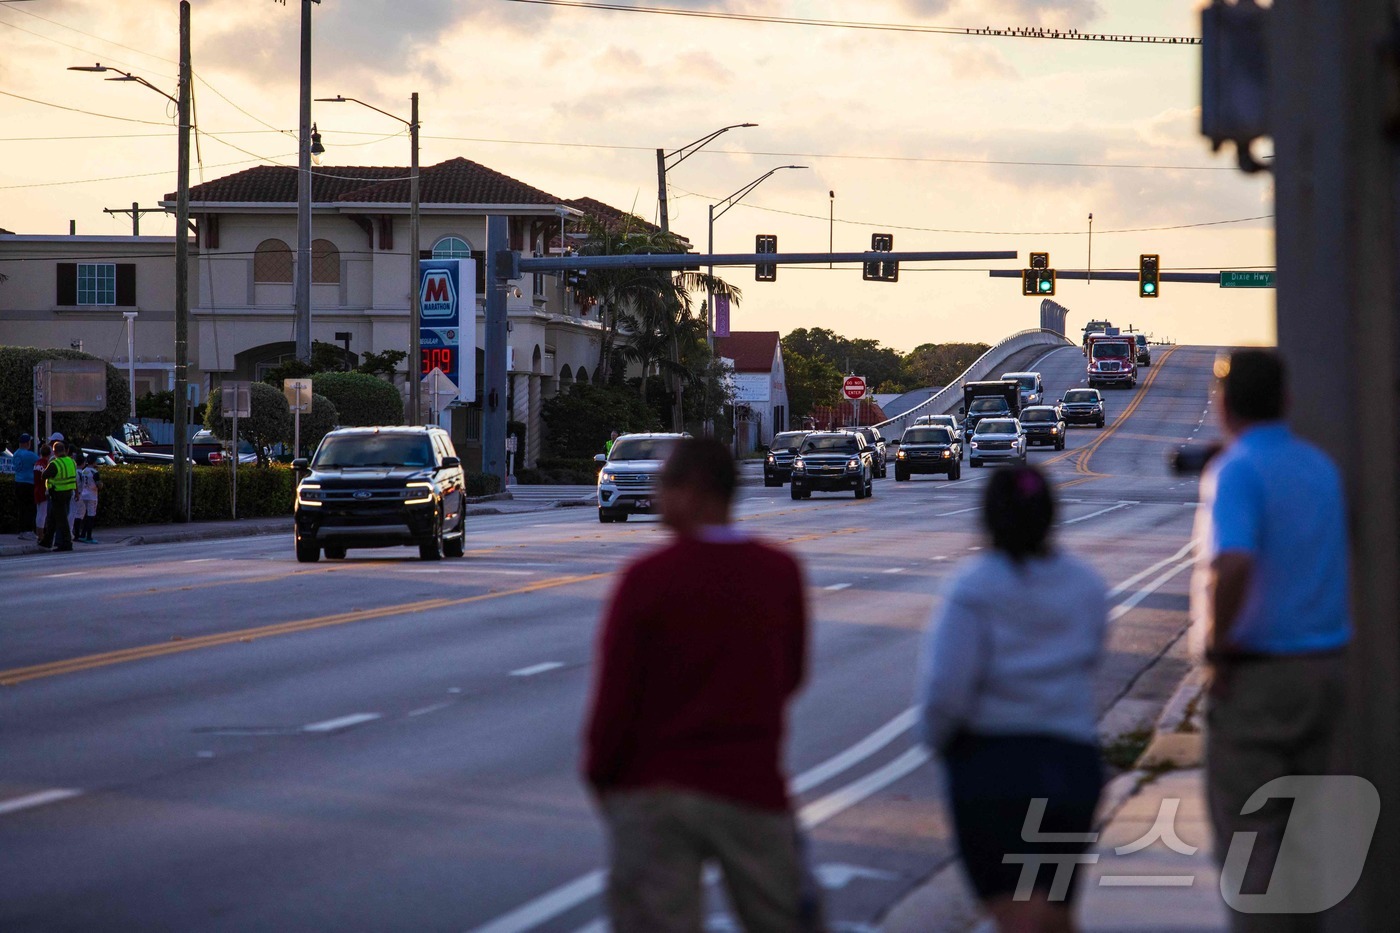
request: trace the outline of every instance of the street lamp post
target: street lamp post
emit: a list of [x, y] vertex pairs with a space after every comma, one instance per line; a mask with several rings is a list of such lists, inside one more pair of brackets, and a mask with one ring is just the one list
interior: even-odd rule
[[669, 153], [659, 147], [656, 151], [658, 178], [659, 218], [662, 234], [669, 234], [669, 219], [666, 177], [667, 172], [723, 134], [732, 129], [756, 127], [756, 123], [743, 123], [723, 127], [684, 146]]
[[419, 94], [414, 91], [411, 95], [411, 112], [408, 120], [355, 98], [339, 95], [333, 98], [319, 98], [317, 102], [354, 102], [407, 125], [409, 129], [411, 142], [410, 197], [409, 291], [410, 300], [408, 384], [410, 399], [409, 425], [417, 425], [420, 417], [421, 385], [420, 313], [418, 279], [420, 244]]
[[175, 374], [172, 451], [175, 500], [175, 521], [189, 521], [190, 502], [187, 425], [189, 290], [189, 180], [191, 79], [190, 2], [181, 0], [179, 7], [179, 64], [177, 96], [172, 96], [145, 79], [131, 73], [101, 65], [72, 67], [68, 70], [102, 73], [111, 71], [121, 76], [106, 80], [135, 82], [159, 94], [176, 105], [178, 114], [177, 193], [175, 251], [175, 299], [174, 344]]
[[127, 351], [127, 363], [130, 401], [129, 408], [129, 419], [133, 424], [136, 420], [136, 398], [134, 378], [135, 367], [134, 362], [134, 322], [139, 313], [135, 311], [126, 311], [122, 313], [126, 323]]

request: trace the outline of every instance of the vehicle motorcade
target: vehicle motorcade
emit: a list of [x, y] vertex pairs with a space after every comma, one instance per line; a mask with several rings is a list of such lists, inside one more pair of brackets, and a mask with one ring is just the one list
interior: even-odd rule
[[1101, 392], [1097, 389], [1076, 388], [1067, 391], [1059, 401], [1062, 418], [1066, 424], [1090, 424], [1100, 428], [1105, 427], [1105, 406]]
[[903, 433], [895, 460], [895, 481], [907, 481], [915, 474], [946, 474], [950, 480], [959, 480], [962, 455], [962, 442], [953, 429], [945, 425], [908, 427]]
[[1090, 335], [1107, 333], [1114, 328], [1112, 323], [1106, 320], [1091, 320], [1084, 325], [1083, 331], [1082, 348], [1083, 352], [1087, 357], [1088, 349], [1088, 339]]
[[1039, 372], [1008, 372], [1001, 375], [1001, 380], [1015, 380], [1020, 386], [1020, 403], [1022, 408], [1032, 405], [1038, 405], [1043, 403], [1044, 393], [1043, 381]]
[[1140, 334], [1135, 334], [1134, 338], [1137, 350], [1136, 361], [1139, 366], [1146, 367], [1151, 367], [1151, 354], [1146, 335]]
[[1020, 410], [1020, 384], [1014, 380], [970, 382], [964, 385], [964, 403], [959, 412], [964, 415], [963, 430], [965, 441], [969, 441], [979, 421], [986, 417], [1016, 418]]
[[1102, 385], [1123, 385], [1131, 388], [1136, 386], [1137, 380], [1136, 358], [1137, 354], [1136, 344], [1132, 335], [1106, 333], [1101, 335], [1090, 335], [1088, 339], [1088, 358], [1086, 374], [1089, 387], [1093, 388]]
[[793, 461], [803, 439], [811, 432], [804, 430], [778, 433], [774, 436], [770, 444], [764, 463], [764, 487], [780, 487], [790, 480]]
[[888, 445], [878, 428], [871, 426], [864, 426], [845, 429], [862, 435], [870, 448], [875, 459], [875, 477], [880, 478], [886, 478], [888, 468]]
[[1021, 414], [1019, 420], [1026, 437], [1027, 446], [1046, 445], [1058, 450], [1064, 450], [1067, 426], [1058, 406], [1050, 405], [1038, 405], [1025, 408]]
[[836, 491], [853, 490], [856, 499], [868, 498], [874, 493], [875, 463], [874, 453], [863, 435], [848, 431], [811, 432], [804, 440], [793, 463], [790, 490], [791, 498], [797, 500], [810, 498], [813, 491]]
[[306, 473], [298, 481], [294, 513], [296, 560], [315, 563], [323, 551], [328, 559], [343, 559], [348, 549], [417, 545], [421, 559], [432, 560], [465, 555], [465, 474], [447, 431], [434, 425], [340, 428], [325, 435], [311, 458], [293, 459], [293, 468]]
[[630, 514], [650, 514], [655, 512], [658, 504], [660, 474], [664, 463], [679, 442], [688, 435], [681, 433], [639, 433], [622, 435], [615, 440], [608, 454], [594, 456], [600, 467], [597, 483], [597, 498], [598, 516], [601, 523], [626, 522]]
[[973, 467], [978, 467], [987, 462], [1008, 461], [1026, 462], [1026, 435], [1019, 421], [1014, 418], [987, 418], [978, 423], [970, 442], [969, 461]]

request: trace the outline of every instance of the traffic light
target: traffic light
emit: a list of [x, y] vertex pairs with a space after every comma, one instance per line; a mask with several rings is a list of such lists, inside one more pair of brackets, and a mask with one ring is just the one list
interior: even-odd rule
[[[755, 236], [755, 253], [777, 253], [777, 235], [761, 234]], [[775, 281], [777, 264], [760, 262], [755, 264], [755, 281], [768, 282]]]
[[[875, 261], [863, 263], [863, 280], [898, 282], [898, 261]], [[871, 250], [875, 252], [890, 252], [893, 248], [893, 236], [889, 234], [877, 234], [872, 234], [871, 243]]]
[[1139, 298], [1158, 298], [1160, 293], [1159, 254], [1141, 254], [1139, 272]]
[[1023, 270], [1022, 282], [1023, 286], [1023, 296], [1046, 297], [1055, 295], [1056, 274], [1054, 269], [1049, 268], [1049, 254], [1045, 252], [1031, 252], [1030, 257], [1030, 267]]
[[576, 290], [586, 289], [587, 285], [587, 276], [588, 274], [586, 269], [568, 269], [565, 274], [565, 282], [568, 288]]

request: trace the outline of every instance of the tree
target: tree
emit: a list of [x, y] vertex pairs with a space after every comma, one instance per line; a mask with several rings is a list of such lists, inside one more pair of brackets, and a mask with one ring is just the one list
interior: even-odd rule
[[810, 358], [817, 357], [823, 358], [843, 374], [863, 375], [873, 391], [880, 392], [904, 391], [901, 355], [896, 350], [881, 346], [878, 340], [864, 338], [854, 339], [845, 337], [825, 328], [798, 328], [783, 338], [785, 354], [790, 351]]
[[921, 345], [905, 356], [902, 362], [905, 383], [909, 389], [949, 385], [990, 348], [986, 343], [954, 343], [936, 344], [930, 343]]
[[[311, 411], [301, 416], [300, 431], [301, 451], [296, 451], [293, 456], [302, 456], [304, 452], [314, 451], [324, 436], [340, 424], [339, 415], [335, 405], [328, 397], [313, 392]], [[286, 438], [289, 448], [294, 438], [295, 430]]]
[[552, 456], [564, 458], [587, 458], [604, 451], [604, 443], [614, 429], [620, 433], [657, 430], [661, 425], [655, 414], [643, 403], [637, 393], [628, 388], [575, 383], [566, 391], [545, 402], [542, 411], [542, 419], [547, 430], [547, 442]]
[[395, 425], [404, 423], [404, 404], [398, 388], [378, 377], [358, 372], [319, 372], [311, 375], [313, 390], [329, 399], [339, 414], [340, 424], [348, 426]]
[[[267, 448], [289, 438], [292, 432], [292, 418], [287, 400], [281, 391], [263, 382], [252, 382], [250, 386], [250, 417], [238, 419], [239, 439], [249, 441], [256, 451], [259, 465], [267, 465]], [[233, 419], [224, 417], [222, 406], [222, 389], [216, 389], [210, 393], [203, 424], [215, 437], [225, 441], [236, 441], [232, 436]]]
[[[342, 372], [350, 369], [354, 356], [339, 345], [314, 340], [310, 363], [294, 359], [288, 360], [269, 371], [262, 381], [280, 390], [286, 379], [302, 378], [321, 372]], [[406, 353], [399, 358], [406, 357]]]
[[[97, 360], [96, 356], [68, 349], [43, 349], [24, 347], [0, 347], [0, 438], [14, 443], [19, 434], [32, 430], [33, 414], [33, 368], [42, 360]], [[106, 406], [101, 412], [56, 412], [53, 416], [54, 429], [69, 438], [85, 439], [103, 437], [116, 433], [128, 415], [130, 403], [129, 387], [125, 375], [110, 364], [106, 364]]]
[[818, 356], [806, 356], [798, 352], [789, 350], [784, 339], [783, 358], [786, 381], [790, 423], [787, 427], [800, 428], [804, 417], [808, 415], [818, 406], [835, 404], [840, 400], [843, 374], [825, 358]]
[[406, 351], [396, 350], [387, 350], [380, 352], [366, 352], [361, 355], [360, 365], [356, 368], [357, 372], [384, 378], [392, 381], [398, 371], [398, 364], [404, 361], [408, 355]]

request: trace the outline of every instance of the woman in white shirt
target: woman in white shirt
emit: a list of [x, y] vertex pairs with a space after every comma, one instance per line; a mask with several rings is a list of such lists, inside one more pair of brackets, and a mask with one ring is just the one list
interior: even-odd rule
[[[1041, 471], [1025, 466], [1000, 469], [987, 485], [982, 514], [993, 547], [960, 567], [926, 635], [919, 687], [924, 742], [943, 759], [947, 775], [948, 801], [964, 866], [979, 896], [1002, 930], [1070, 930], [1073, 888], [1055, 884], [1058, 861], [1086, 850], [1103, 778], [1097, 737], [1093, 682], [1104, 652], [1108, 600], [1102, 579], [1086, 563], [1052, 548], [1049, 534], [1055, 510], [1051, 489]], [[1059, 842], [1040, 841], [1037, 834], [1059, 834]]]

